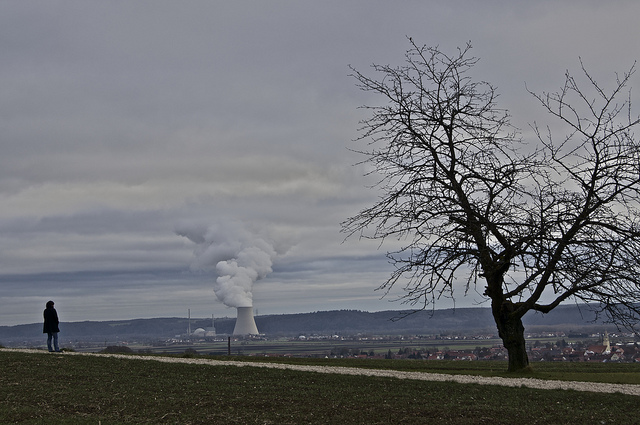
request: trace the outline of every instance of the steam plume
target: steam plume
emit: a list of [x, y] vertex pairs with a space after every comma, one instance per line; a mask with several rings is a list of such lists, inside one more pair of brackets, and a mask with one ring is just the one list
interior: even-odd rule
[[196, 258], [191, 268], [203, 270], [215, 270], [217, 278], [214, 284], [214, 291], [218, 299], [227, 306], [234, 307], [249, 307], [253, 305], [252, 296], [252, 289], [254, 282], [263, 278], [272, 271], [272, 265], [277, 253], [273, 245], [264, 238], [249, 231], [238, 222], [226, 222], [208, 226], [181, 223], [176, 229], [176, 233], [187, 238], [196, 244], [194, 253]]

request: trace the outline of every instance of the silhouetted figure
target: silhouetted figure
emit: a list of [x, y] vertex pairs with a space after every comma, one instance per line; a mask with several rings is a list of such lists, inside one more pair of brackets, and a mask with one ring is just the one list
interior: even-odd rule
[[[59, 323], [57, 312], [54, 307], [54, 302], [49, 300], [46, 304], [46, 308], [43, 313], [44, 319], [43, 333], [48, 333], [47, 344], [49, 352], [60, 352], [58, 343]], [[53, 347], [52, 344], [52, 339], [53, 341]]]

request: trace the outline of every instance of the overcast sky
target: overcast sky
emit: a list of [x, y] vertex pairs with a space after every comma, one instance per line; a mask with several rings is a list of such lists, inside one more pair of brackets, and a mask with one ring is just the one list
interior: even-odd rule
[[[366, 116], [358, 106], [376, 101], [356, 88], [348, 64], [366, 73], [372, 63], [401, 65], [410, 35], [416, 43], [437, 46], [448, 52], [471, 41], [474, 55], [480, 58], [473, 77], [493, 83], [500, 94], [499, 106], [510, 109], [514, 124], [526, 130], [528, 123], [547, 119], [526, 89], [549, 92], [561, 87], [566, 69], [579, 72], [579, 57], [602, 84], [612, 83], [615, 71], [626, 71], [640, 55], [640, 1], [625, 1], [267, 1], [22, 1], [0, 1], [0, 293], [0, 325], [40, 322], [46, 300], [54, 300], [62, 321], [105, 320], [177, 316], [208, 317], [235, 316], [235, 310], [222, 302], [213, 290], [220, 273], [215, 263], [235, 257], [260, 252], [266, 268], [252, 289], [253, 305], [260, 315], [341, 309], [380, 310], [405, 308], [375, 290], [390, 274], [383, 247], [355, 239], [344, 242], [339, 223], [376, 200], [354, 152], [358, 121]], [[457, 306], [475, 305], [483, 299], [475, 293], [457, 300]]]

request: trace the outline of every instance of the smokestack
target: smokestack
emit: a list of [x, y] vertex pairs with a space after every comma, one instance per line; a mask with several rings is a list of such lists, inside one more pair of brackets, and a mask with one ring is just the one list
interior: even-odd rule
[[248, 335], [250, 334], [255, 335], [259, 334], [254, 318], [253, 313], [253, 307], [237, 307], [237, 318], [233, 333], [233, 335]]

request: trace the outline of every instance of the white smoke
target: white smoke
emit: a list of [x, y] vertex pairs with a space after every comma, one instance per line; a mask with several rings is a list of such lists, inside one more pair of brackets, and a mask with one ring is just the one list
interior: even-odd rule
[[187, 238], [196, 244], [194, 252], [196, 257], [192, 265], [192, 269], [207, 270], [215, 270], [217, 277], [214, 284], [214, 291], [218, 299], [227, 306], [234, 307], [248, 307], [253, 306], [253, 297], [252, 290], [254, 282], [267, 276], [272, 270], [273, 261], [277, 254], [273, 244], [263, 237], [249, 231], [241, 224], [237, 222], [222, 222], [209, 226], [185, 223], [177, 226], [176, 233]]

